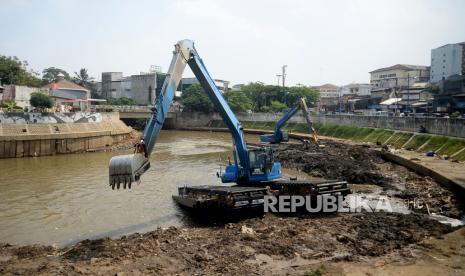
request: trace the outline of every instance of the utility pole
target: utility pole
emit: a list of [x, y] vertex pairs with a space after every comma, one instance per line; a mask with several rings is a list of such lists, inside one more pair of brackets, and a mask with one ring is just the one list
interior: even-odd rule
[[407, 77], [407, 94], [408, 92], [407, 99], [407, 111], [410, 111], [410, 86], [409, 84], [410, 76], [408, 72]]
[[279, 88], [280, 84], [280, 80], [282, 76], [283, 75], [278, 74], [276, 75], [277, 79], [277, 85]]
[[287, 65], [283, 65], [282, 68], [282, 84], [284, 90], [285, 87], [285, 83], [286, 73], [286, 69]]

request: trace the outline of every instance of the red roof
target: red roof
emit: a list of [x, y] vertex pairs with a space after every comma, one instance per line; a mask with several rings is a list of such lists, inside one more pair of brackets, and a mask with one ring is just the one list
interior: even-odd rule
[[89, 90], [77, 84], [67, 80], [63, 79], [55, 82], [53, 82], [42, 87], [44, 89], [48, 89], [53, 90], [62, 89], [81, 90], [87, 91]]

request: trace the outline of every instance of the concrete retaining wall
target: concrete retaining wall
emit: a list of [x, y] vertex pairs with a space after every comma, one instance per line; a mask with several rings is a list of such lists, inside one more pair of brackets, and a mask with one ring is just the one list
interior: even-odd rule
[[96, 123], [104, 121], [115, 121], [119, 120], [119, 116], [117, 112], [108, 113], [88, 112], [60, 113], [25, 113], [9, 112], [7, 113], [0, 113], [0, 124], [39, 124], [62, 123]]
[[[36, 115], [39, 117], [30, 116], [32, 114], [18, 115], [13, 116], [16, 118], [23, 118], [13, 120], [12, 123], [0, 123], [0, 158], [7, 158], [50, 155], [64, 153], [68, 153], [88, 151], [101, 149], [123, 141], [129, 139], [132, 129], [120, 121], [117, 113], [110, 113], [104, 114], [94, 113], [89, 116], [82, 114], [57, 114]], [[69, 118], [67, 120], [75, 119], [75, 123], [64, 122], [63, 120], [52, 123], [43, 123], [52, 120], [49, 118]], [[38, 119], [37, 123], [31, 123], [30, 118]], [[1, 118], [13, 118], [10, 114]], [[25, 121], [30, 123], [19, 123]]]
[[[465, 119], [432, 118], [420, 117], [395, 117], [373, 116], [345, 115], [322, 115], [318, 116], [311, 116], [314, 123], [324, 124], [343, 125], [361, 127], [381, 128], [411, 132], [418, 132], [421, 125], [425, 127], [429, 133], [433, 134], [465, 138]], [[222, 120], [218, 114], [208, 115], [196, 113], [185, 113], [177, 113], [177, 118], [173, 123], [175, 128], [180, 128], [202, 126], [206, 126], [209, 120]], [[246, 113], [238, 113], [237, 116], [241, 122], [276, 122], [284, 115], [280, 113], [254, 113], [250, 114]], [[305, 119], [299, 111], [289, 122], [298, 123], [306, 123]], [[198, 125], [204, 123], [204, 125]]]

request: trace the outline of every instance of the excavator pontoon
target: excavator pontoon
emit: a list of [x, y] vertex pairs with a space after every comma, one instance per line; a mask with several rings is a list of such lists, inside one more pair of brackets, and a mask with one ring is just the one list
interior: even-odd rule
[[233, 142], [233, 163], [229, 163], [223, 172], [216, 173], [223, 183], [232, 183], [228, 185], [209, 185], [182, 187], [178, 188], [178, 195], [172, 196], [180, 205], [196, 209], [210, 208], [230, 210], [263, 206], [264, 197], [267, 193], [292, 195], [349, 194], [348, 184], [344, 181], [328, 181], [314, 182], [283, 179], [280, 162], [275, 160], [272, 147], [266, 146], [249, 147], [246, 142], [242, 126], [219, 91], [194, 46], [193, 40], [182, 40], [175, 44], [175, 48], [169, 70], [161, 91], [157, 99], [150, 118], [143, 132], [141, 139], [145, 146], [145, 151], [137, 151], [133, 154], [112, 157], [109, 164], [109, 183], [112, 188], [131, 188], [132, 183], [140, 180], [141, 175], [150, 168], [149, 157], [154, 148], [156, 140], [161, 130], [186, 65], [189, 66], [219, 113], [231, 133]]

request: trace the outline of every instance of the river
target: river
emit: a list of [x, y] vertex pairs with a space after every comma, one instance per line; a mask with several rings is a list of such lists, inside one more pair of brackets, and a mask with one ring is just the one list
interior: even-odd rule
[[[121, 151], [60, 155], [32, 158], [0, 159], [0, 242], [19, 244], [29, 244], [34, 243], [64, 245], [88, 238], [95, 238], [147, 231], [158, 226], [162, 227], [186, 225], [190, 223], [188, 216], [173, 202], [171, 195], [177, 193], [177, 187], [185, 185], [219, 184], [216, 173], [230, 155], [232, 146], [230, 133], [177, 131], [162, 131], [151, 157], [151, 168], [143, 175], [141, 183], [133, 186], [131, 190], [112, 190], [108, 185], [108, 162], [112, 156], [127, 153], [131, 151]], [[247, 136], [248, 142], [258, 142], [258, 135]]]

